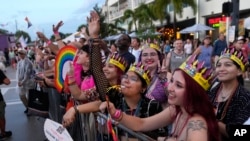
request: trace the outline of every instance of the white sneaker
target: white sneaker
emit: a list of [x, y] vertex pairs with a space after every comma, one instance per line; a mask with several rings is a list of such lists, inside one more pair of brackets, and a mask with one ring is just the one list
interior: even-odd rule
[[246, 81], [249, 81], [250, 79], [248, 78], [243, 79]]

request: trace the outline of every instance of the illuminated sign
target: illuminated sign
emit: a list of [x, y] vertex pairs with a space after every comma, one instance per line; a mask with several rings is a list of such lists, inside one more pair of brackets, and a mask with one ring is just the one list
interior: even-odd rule
[[226, 17], [222, 16], [224, 17], [220, 17], [210, 18], [208, 20], [208, 24], [215, 28], [221, 27], [220, 26], [220, 21], [222, 21], [226, 22]]
[[221, 21], [226, 21], [226, 17], [218, 17], [216, 18], [212, 18], [208, 19], [208, 24], [211, 25], [219, 23]]
[[212, 27], [216, 28], [220, 27], [220, 23], [215, 23], [217, 24], [212, 24]]

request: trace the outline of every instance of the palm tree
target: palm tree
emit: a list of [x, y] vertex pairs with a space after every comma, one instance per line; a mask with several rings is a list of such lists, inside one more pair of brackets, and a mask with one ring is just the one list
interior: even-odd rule
[[31, 38], [29, 34], [27, 32], [20, 30], [18, 30], [18, 32], [17, 30], [15, 34], [16, 38], [17, 39], [19, 39], [22, 35], [24, 39], [27, 43], [29, 43], [31, 42]]
[[123, 17], [123, 21], [127, 21], [128, 23], [128, 31], [130, 32], [133, 25], [135, 28], [135, 32], [139, 32], [144, 31], [149, 28], [153, 28], [153, 21], [157, 19], [156, 18], [153, 13], [152, 9], [153, 9], [152, 5], [149, 5], [142, 3], [138, 8], [133, 11], [129, 9], [125, 11]]
[[122, 20], [123, 18], [123, 22], [127, 21], [128, 23], [128, 29], [127, 29], [129, 33], [131, 31], [133, 24], [135, 28], [136, 33], [138, 31], [137, 22], [138, 22], [138, 18], [139, 18], [136, 12], [130, 9], [127, 9], [124, 13]]
[[82, 25], [78, 26], [77, 31], [80, 32], [83, 27], [87, 27], [87, 25], [85, 24], [80, 24]]
[[125, 29], [119, 26], [122, 22], [123, 24], [123, 21], [122, 20], [118, 18], [118, 19], [115, 20], [114, 23], [111, 23], [107, 24], [108, 35], [113, 35], [126, 31]]
[[[175, 28], [176, 22], [176, 14], [182, 16], [183, 10], [183, 4], [185, 4], [189, 5], [193, 9], [193, 13], [195, 14], [197, 10], [197, 5], [195, 0], [155, 0], [154, 7], [154, 11], [155, 15], [161, 22], [165, 19], [167, 18], [170, 19], [168, 14], [167, 11], [167, 6], [171, 4], [173, 5], [174, 12], [173, 16], [174, 16], [173, 26], [174, 30], [174, 35], [176, 35], [176, 26]], [[168, 19], [167, 21], [169, 21]]]
[[[62, 39], [63, 39], [67, 37], [67, 35], [61, 32], [59, 32], [59, 34], [61, 38]], [[55, 36], [53, 35], [51, 35], [50, 40], [53, 41], [55, 40]], [[70, 33], [70, 35], [71, 35], [71, 34]]]
[[150, 29], [154, 29], [154, 26], [153, 21], [157, 20], [157, 19], [153, 13], [152, 8], [153, 10], [153, 5], [151, 5], [141, 4], [135, 11], [135, 12], [138, 17], [138, 28], [139, 28], [138, 30], [143, 32], [144, 31]]
[[4, 29], [0, 29], [0, 34], [7, 34], [8, 32], [8, 31]]

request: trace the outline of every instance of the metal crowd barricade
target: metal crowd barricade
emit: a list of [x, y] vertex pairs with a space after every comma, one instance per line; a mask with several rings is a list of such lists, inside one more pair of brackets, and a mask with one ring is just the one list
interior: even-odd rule
[[[116, 127], [121, 129], [128, 134], [129, 134], [135, 138], [136, 138], [141, 141], [155, 141], [155, 140], [151, 138], [140, 132], [136, 132], [131, 130], [132, 129], [127, 128], [121, 124], [117, 123], [116, 121], [112, 120], [113, 125], [117, 126]], [[97, 115], [106, 120], [107, 120], [108, 117], [106, 117], [108, 116], [102, 113], [98, 112], [95, 114]], [[126, 136], [126, 140], [128, 140], [128, 136]]]

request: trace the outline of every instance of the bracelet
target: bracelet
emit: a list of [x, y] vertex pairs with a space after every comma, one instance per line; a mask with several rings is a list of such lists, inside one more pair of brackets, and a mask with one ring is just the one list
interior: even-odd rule
[[59, 35], [59, 33], [60, 32], [56, 31], [55, 30], [54, 35]]
[[75, 112], [78, 113], [79, 113], [79, 111], [76, 105], [74, 107]]
[[120, 110], [116, 110], [115, 112], [111, 117], [115, 120], [120, 121], [122, 119], [123, 115], [122, 111]]
[[69, 80], [71, 78], [76, 78], [72, 75], [68, 75]]
[[46, 45], [50, 45], [51, 43], [51, 41], [49, 39], [46, 43], [48, 44]]
[[101, 38], [90, 38], [89, 41], [91, 43], [99, 43], [100, 39]]
[[63, 39], [60, 38], [58, 39], [55, 40], [57, 41], [61, 41]]
[[119, 118], [115, 120], [117, 121], [118, 121], [118, 122], [122, 120], [123, 116], [123, 112], [121, 112], [121, 114]]

